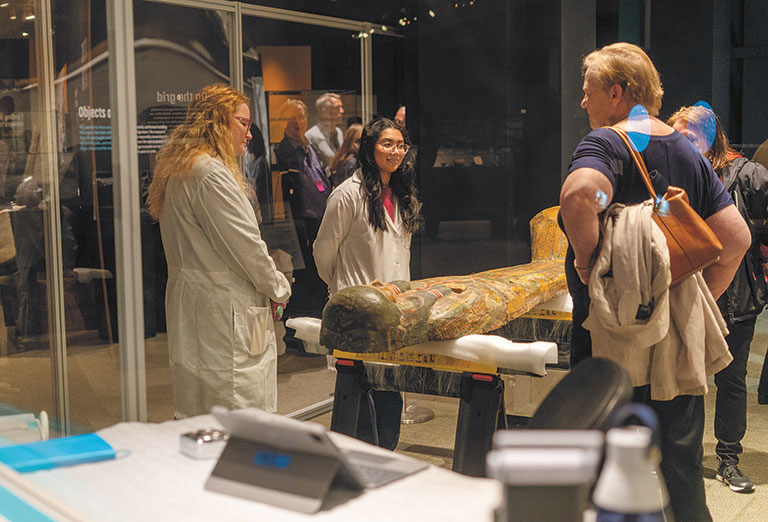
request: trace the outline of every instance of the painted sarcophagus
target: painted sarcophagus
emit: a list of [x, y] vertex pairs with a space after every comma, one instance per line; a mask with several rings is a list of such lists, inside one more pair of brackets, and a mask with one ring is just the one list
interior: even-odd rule
[[387, 352], [429, 341], [454, 339], [465, 335], [486, 333], [498, 329], [542, 302], [546, 302], [567, 292], [564, 265], [567, 240], [557, 225], [556, 218], [559, 207], [552, 207], [537, 214], [531, 221], [532, 254], [530, 263], [476, 273], [464, 276], [445, 276], [413, 281], [374, 282], [369, 285], [350, 287], [339, 291], [328, 303], [323, 311], [320, 341], [325, 347], [354, 353]]

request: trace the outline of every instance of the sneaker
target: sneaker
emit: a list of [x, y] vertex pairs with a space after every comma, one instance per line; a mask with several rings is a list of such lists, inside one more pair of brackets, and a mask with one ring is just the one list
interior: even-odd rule
[[732, 491], [744, 493], [749, 493], [754, 491], [754, 485], [738, 468], [737, 464], [732, 462], [721, 461], [716, 476], [717, 480], [727, 484]]

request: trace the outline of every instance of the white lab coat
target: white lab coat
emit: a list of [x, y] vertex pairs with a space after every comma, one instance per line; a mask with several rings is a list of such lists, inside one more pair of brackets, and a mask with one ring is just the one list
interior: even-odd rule
[[394, 222], [385, 211], [387, 231], [369, 225], [367, 203], [361, 190], [362, 175], [359, 169], [352, 176], [332, 191], [328, 199], [325, 213], [314, 244], [314, 256], [319, 275], [327, 284], [332, 295], [345, 287], [369, 284], [375, 279], [387, 282], [397, 280], [410, 280], [410, 253], [411, 233], [405, 230], [396, 205]]
[[253, 209], [231, 173], [221, 161], [205, 155], [195, 162], [188, 177], [182, 182], [169, 180], [160, 222], [163, 243], [168, 263], [166, 308], [174, 413], [178, 417], [208, 413], [213, 405], [237, 408], [251, 406], [270, 411], [276, 410], [276, 345], [269, 301], [286, 302], [290, 295], [290, 286], [284, 275], [277, 270], [262, 239]]

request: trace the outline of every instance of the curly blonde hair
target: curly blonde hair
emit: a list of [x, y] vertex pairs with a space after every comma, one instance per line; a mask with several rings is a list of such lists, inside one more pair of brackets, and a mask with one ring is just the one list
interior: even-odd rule
[[223, 84], [213, 84], [202, 88], [195, 96], [195, 100], [187, 111], [185, 121], [174, 129], [167, 142], [159, 151], [152, 181], [149, 187], [147, 200], [149, 213], [156, 219], [160, 217], [165, 199], [167, 185], [170, 179], [184, 180], [189, 174], [192, 166], [200, 155], [207, 154], [214, 158], [220, 159], [230, 171], [242, 190], [246, 193], [246, 185], [244, 177], [237, 163], [230, 128], [231, 119], [238, 106], [249, 103], [249, 98], [239, 91]]
[[605, 87], [617, 84], [621, 86], [633, 104], [642, 104], [652, 116], [658, 116], [664, 94], [659, 73], [645, 51], [636, 45], [624, 42], [619, 42], [602, 47], [592, 52], [584, 58], [582, 71], [585, 75], [588, 69], [598, 82]]

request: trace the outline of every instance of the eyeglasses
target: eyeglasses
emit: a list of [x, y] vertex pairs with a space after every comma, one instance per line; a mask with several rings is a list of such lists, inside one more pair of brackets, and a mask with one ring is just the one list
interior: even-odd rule
[[403, 154], [407, 153], [410, 148], [410, 145], [403, 143], [397, 143], [390, 141], [385, 140], [377, 143], [385, 152], [390, 153], [396, 151]]
[[250, 128], [252, 121], [251, 119], [246, 118], [235, 115], [232, 116], [246, 127], [244, 128], [250, 129]]

